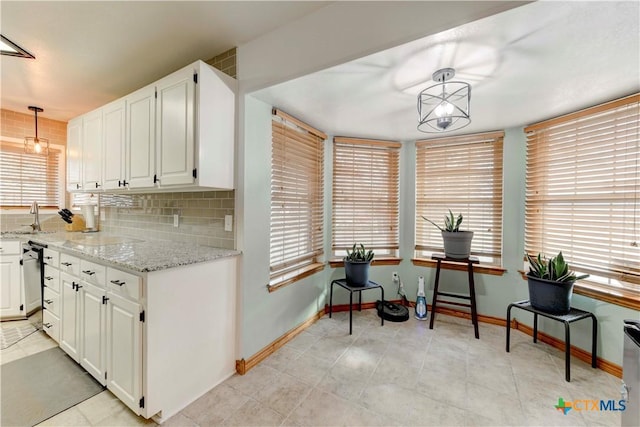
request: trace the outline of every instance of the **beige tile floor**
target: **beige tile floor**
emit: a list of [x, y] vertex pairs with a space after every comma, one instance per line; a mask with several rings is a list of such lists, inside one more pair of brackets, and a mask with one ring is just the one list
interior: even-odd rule
[[[348, 336], [348, 313], [336, 313], [332, 319], [325, 316], [245, 375], [235, 375], [165, 422], [165, 426], [517, 426], [619, 426], [621, 422], [619, 412], [571, 411], [566, 415], [554, 408], [560, 396], [566, 401], [581, 400], [619, 399], [619, 379], [576, 359], [572, 359], [572, 382], [564, 382], [564, 353], [542, 343], [532, 344], [531, 337], [513, 330], [511, 352], [505, 353], [505, 328], [480, 323], [480, 340], [476, 340], [469, 321], [438, 314], [434, 330], [428, 330], [428, 323], [412, 319], [403, 323], [386, 322], [382, 328], [374, 310], [354, 314], [354, 334]], [[43, 422], [43, 426], [132, 426], [155, 423], [136, 416], [119, 402], [110, 392], [105, 391]], [[2, 364], [55, 345], [43, 334], [38, 333], [1, 352]]]

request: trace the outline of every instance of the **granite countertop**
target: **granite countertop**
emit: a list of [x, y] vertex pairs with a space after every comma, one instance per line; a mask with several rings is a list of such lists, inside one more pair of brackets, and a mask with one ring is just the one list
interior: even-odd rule
[[93, 258], [97, 260], [138, 272], [152, 272], [190, 264], [212, 261], [221, 258], [240, 255], [240, 251], [198, 245], [190, 243], [156, 240], [145, 240], [101, 232], [93, 233], [66, 232], [56, 233], [40, 232], [34, 233], [12, 232], [2, 232], [1, 239], [8, 239], [28, 240], [44, 244], [53, 249], [59, 249], [71, 254], [82, 256], [89, 259]]

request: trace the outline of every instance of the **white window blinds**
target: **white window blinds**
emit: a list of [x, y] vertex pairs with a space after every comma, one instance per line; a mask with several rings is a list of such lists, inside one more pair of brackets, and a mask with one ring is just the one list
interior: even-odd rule
[[561, 251], [573, 269], [599, 276], [640, 284], [640, 94], [625, 98], [527, 127], [526, 221], [525, 234], [525, 250], [531, 254], [541, 253], [550, 257]]
[[420, 141], [416, 141], [416, 224], [415, 247], [417, 256], [428, 256], [433, 252], [443, 252], [442, 234], [439, 230], [421, 217], [424, 216], [443, 226], [445, 217], [450, 209], [456, 215], [461, 212], [464, 218], [461, 230], [474, 231], [471, 252], [485, 262], [499, 265], [501, 258], [502, 224], [502, 182], [503, 132], [486, 133]]
[[59, 181], [60, 155], [59, 151], [51, 149], [49, 156], [24, 153], [23, 145], [14, 143], [2, 142], [0, 150], [0, 206], [7, 207], [26, 207], [37, 201], [41, 207], [53, 207], [58, 208], [61, 204], [61, 195], [59, 189]]
[[333, 147], [333, 193], [332, 248], [335, 255], [342, 255], [346, 249], [352, 247], [354, 243], [362, 243], [369, 249], [374, 249], [377, 255], [389, 255], [396, 256], [399, 248], [399, 161], [401, 144], [397, 142], [335, 137]]
[[326, 137], [323, 133], [274, 108], [272, 126], [271, 220], [270, 225], [270, 260], [271, 280], [276, 279], [301, 268], [318, 262], [323, 252], [323, 143]]

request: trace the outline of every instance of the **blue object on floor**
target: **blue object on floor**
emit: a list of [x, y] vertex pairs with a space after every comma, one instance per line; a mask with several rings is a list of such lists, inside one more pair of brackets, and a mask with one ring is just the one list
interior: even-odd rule
[[427, 306], [424, 288], [424, 280], [423, 276], [419, 276], [418, 290], [415, 308], [415, 318], [419, 320], [426, 320], [428, 315], [427, 310]]

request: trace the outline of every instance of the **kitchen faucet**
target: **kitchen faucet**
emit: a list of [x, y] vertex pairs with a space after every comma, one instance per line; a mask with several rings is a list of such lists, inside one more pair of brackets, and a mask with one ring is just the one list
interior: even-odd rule
[[39, 221], [39, 207], [37, 201], [34, 201], [31, 206], [30, 211], [29, 213], [35, 215], [34, 223], [30, 224], [30, 227], [31, 225], [33, 231], [41, 231], [41, 227]]

